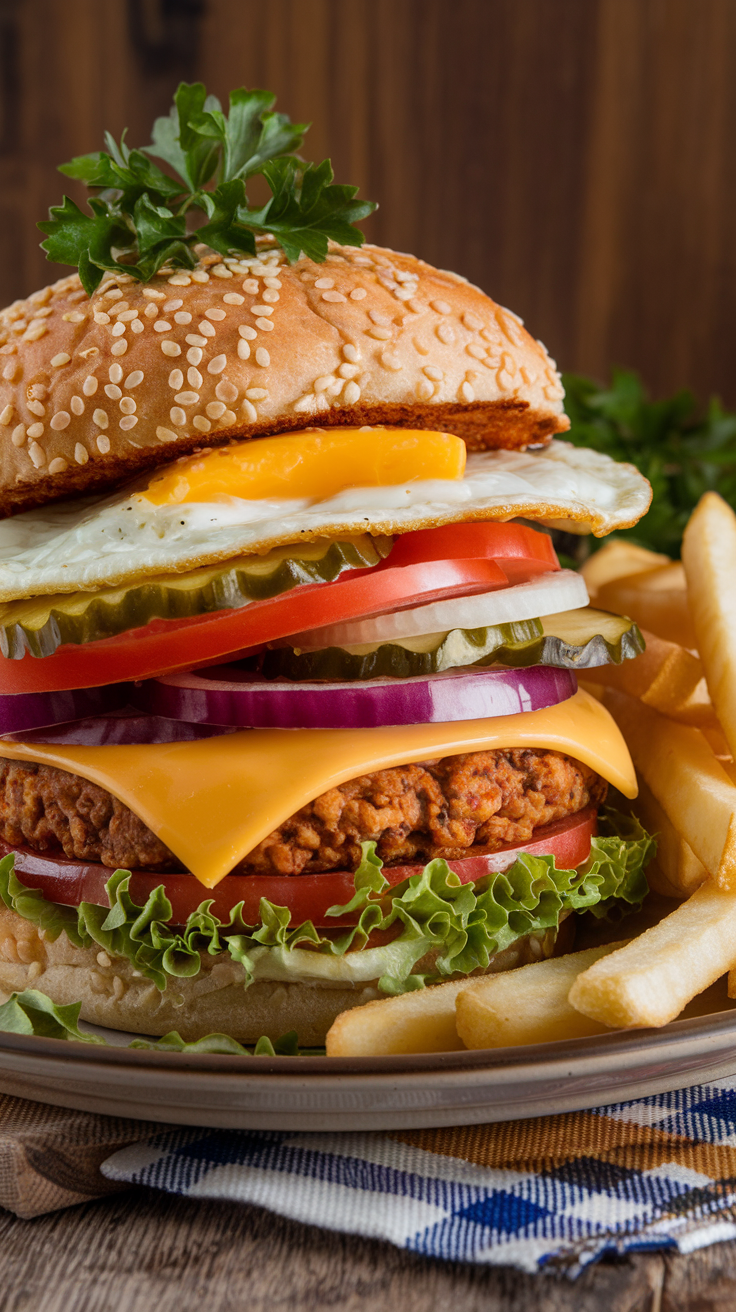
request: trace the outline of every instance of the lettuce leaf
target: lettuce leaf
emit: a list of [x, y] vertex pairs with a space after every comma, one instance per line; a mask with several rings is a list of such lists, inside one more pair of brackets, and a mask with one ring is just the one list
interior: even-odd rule
[[[264, 947], [281, 949], [282, 958], [302, 943], [318, 953], [338, 956], [364, 948], [373, 930], [398, 930], [387, 956], [393, 971], [380, 977], [379, 986], [386, 993], [402, 992], [440, 979], [486, 967], [491, 957], [529, 933], [557, 928], [563, 913], [591, 910], [595, 916], [615, 918], [639, 908], [648, 890], [644, 870], [657, 845], [634, 817], [608, 810], [602, 817], [603, 835], [593, 839], [588, 860], [577, 870], [558, 870], [553, 857], [521, 854], [507, 871], [489, 875], [473, 884], [462, 884], [443, 859], [432, 860], [418, 873], [390, 890], [373, 843], [363, 843], [363, 857], [354, 879], [355, 894], [347, 904], [328, 909], [332, 917], [359, 910], [358, 923], [331, 938], [308, 921], [291, 928], [289, 911], [262, 898], [259, 925], [248, 926], [242, 918], [243, 902], [238, 903], [223, 922], [212, 911], [212, 899], [204, 901], [181, 928], [168, 924], [173, 910], [161, 884], [140, 907], [130, 896], [130, 873], [118, 869], [107, 882], [108, 909], [84, 901], [77, 909], [50, 903], [39, 891], [26, 887], [15, 873], [12, 853], [0, 862], [0, 897], [7, 907], [35, 924], [52, 942], [63, 930], [76, 947], [95, 946], [129, 961], [132, 967], [164, 991], [170, 978], [192, 978], [201, 971], [201, 953], [215, 955], [226, 950], [244, 968], [246, 988], [255, 976], [254, 952]], [[433, 974], [414, 974], [414, 967], [431, 949], [438, 953]], [[166, 1036], [174, 1044], [183, 1042], [176, 1036]]]

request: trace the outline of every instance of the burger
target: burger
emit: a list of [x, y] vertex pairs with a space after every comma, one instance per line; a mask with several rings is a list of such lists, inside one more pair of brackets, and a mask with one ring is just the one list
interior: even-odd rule
[[634, 820], [602, 810], [609, 785], [629, 799], [637, 794], [633, 768], [620, 732], [600, 702], [577, 686], [576, 671], [637, 656], [643, 640], [629, 619], [591, 609], [581, 575], [559, 565], [550, 530], [601, 535], [633, 525], [647, 509], [651, 489], [635, 469], [555, 438], [569, 427], [555, 364], [518, 318], [460, 277], [388, 249], [329, 241], [325, 260], [291, 254], [267, 235], [249, 256], [199, 247], [186, 268], [169, 259], [145, 279], [117, 263], [90, 292], [76, 273], [0, 313], [0, 988], [8, 995], [35, 989], [56, 1004], [80, 1003], [82, 1019], [127, 1032], [197, 1041], [216, 1031], [245, 1044], [295, 1031], [301, 1044], [319, 1045], [338, 1013], [381, 996], [519, 965], [571, 947], [577, 914], [614, 915], [641, 904], [649, 842]]

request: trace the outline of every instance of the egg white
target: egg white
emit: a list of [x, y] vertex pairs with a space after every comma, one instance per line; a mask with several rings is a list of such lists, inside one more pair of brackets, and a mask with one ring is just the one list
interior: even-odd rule
[[105, 498], [88, 498], [49, 505], [0, 522], [0, 601], [63, 592], [88, 591], [148, 575], [185, 571], [240, 554], [261, 554], [278, 545], [361, 532], [389, 534], [465, 520], [507, 520], [519, 516], [550, 526], [600, 536], [636, 523], [648, 508], [652, 488], [634, 467], [564, 442], [554, 441], [541, 451], [491, 451], [469, 455], [463, 480], [425, 480], [399, 485], [350, 489], [325, 499], [248, 500], [236, 497], [219, 497], [214, 501], [157, 506], [129, 487]]

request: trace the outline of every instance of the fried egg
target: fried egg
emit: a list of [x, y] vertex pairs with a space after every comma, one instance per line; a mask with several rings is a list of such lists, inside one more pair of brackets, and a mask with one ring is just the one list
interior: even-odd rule
[[524, 518], [577, 533], [600, 536], [634, 525], [646, 511], [651, 499], [651, 486], [634, 467], [559, 440], [538, 451], [496, 451], [469, 454], [462, 477], [426, 478], [381, 486], [351, 487], [323, 497], [252, 499], [221, 494], [209, 500], [156, 504], [140, 490], [122, 489], [104, 498], [86, 498], [45, 506], [0, 522], [0, 601], [61, 592], [88, 591], [167, 571], [181, 572], [241, 554], [263, 554], [275, 546], [355, 533], [394, 534], [460, 521]]

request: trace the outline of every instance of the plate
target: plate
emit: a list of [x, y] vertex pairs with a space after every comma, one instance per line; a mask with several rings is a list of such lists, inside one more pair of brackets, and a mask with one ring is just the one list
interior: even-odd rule
[[692, 1003], [689, 1013], [663, 1029], [614, 1032], [593, 1038], [499, 1050], [382, 1058], [240, 1057], [133, 1050], [118, 1046], [132, 1037], [98, 1030], [112, 1043], [107, 1048], [9, 1033], [0, 1034], [0, 1092], [66, 1107], [124, 1117], [216, 1128], [309, 1131], [413, 1129], [509, 1120], [594, 1107], [736, 1075], [736, 1010], [726, 997], [724, 980]]

